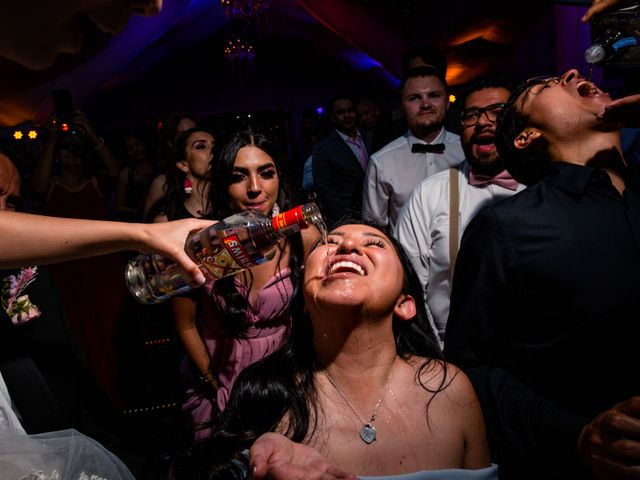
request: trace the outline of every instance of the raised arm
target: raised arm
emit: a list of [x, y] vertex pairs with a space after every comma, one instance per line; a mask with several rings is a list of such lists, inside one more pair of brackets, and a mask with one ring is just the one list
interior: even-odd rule
[[47, 133], [47, 137], [42, 150], [34, 166], [31, 178], [31, 186], [35, 193], [41, 196], [46, 195], [50, 186], [53, 173], [53, 169], [55, 150], [58, 139], [58, 131], [51, 118], [46, 125]]
[[204, 283], [204, 276], [184, 251], [184, 243], [187, 236], [191, 231], [201, 229], [211, 224], [211, 220], [188, 219], [165, 223], [151, 224], [143, 224], [60, 218], [5, 211], [0, 212], [0, 268], [13, 268], [23, 266], [49, 264], [68, 260], [100, 255], [125, 250], [134, 250], [142, 252], [155, 252], [175, 259], [191, 279], [194, 286]]
[[112, 180], [118, 177], [120, 170], [119, 162], [112, 153], [105, 141], [103, 137], [99, 137], [94, 130], [84, 112], [80, 111], [74, 111], [72, 122], [74, 127], [87, 138], [89, 144], [93, 147], [105, 168], [108, 176]]

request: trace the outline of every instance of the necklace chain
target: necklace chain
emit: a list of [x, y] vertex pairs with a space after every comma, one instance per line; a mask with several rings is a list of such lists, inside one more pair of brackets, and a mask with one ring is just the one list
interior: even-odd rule
[[358, 419], [363, 425], [362, 429], [360, 431], [360, 437], [365, 443], [370, 444], [376, 439], [376, 430], [372, 424], [377, 417], [377, 412], [386, 394], [387, 388], [392, 377], [393, 369], [393, 364], [392, 366], [382, 391], [382, 393], [375, 405], [370, 418], [368, 422], [365, 422], [361, 417], [326, 369], [323, 370], [327, 378], [341, 397], [350, 408]]

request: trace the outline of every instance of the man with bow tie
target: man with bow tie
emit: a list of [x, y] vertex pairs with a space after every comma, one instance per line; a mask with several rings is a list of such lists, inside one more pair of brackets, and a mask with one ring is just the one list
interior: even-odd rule
[[449, 301], [451, 290], [451, 282], [456, 253], [465, 227], [481, 208], [511, 195], [524, 188], [509, 175], [498, 155], [494, 142], [497, 115], [508, 99], [513, 86], [508, 79], [493, 75], [478, 79], [469, 86], [466, 92], [461, 117], [462, 128], [461, 141], [467, 159], [460, 166], [437, 173], [420, 182], [399, 215], [394, 234], [407, 251], [422, 282], [428, 314], [442, 342], [449, 311]]
[[401, 102], [408, 126], [408, 131], [371, 156], [365, 177], [363, 196], [363, 214], [393, 228], [397, 220], [400, 211], [416, 185], [423, 179], [441, 171], [459, 165], [464, 159], [459, 136], [444, 129], [444, 124], [449, 104], [445, 73], [429, 66], [420, 66], [408, 70], [401, 86]]

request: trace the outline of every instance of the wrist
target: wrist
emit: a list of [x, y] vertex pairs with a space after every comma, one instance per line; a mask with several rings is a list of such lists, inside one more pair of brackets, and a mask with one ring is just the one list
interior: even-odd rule
[[210, 370], [209, 370], [199, 375], [199, 379], [202, 384], [211, 384], [214, 388], [218, 389], [218, 381], [216, 375]]

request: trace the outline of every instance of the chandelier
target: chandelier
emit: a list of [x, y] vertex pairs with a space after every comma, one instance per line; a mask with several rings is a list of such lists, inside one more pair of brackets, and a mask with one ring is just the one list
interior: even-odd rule
[[253, 45], [247, 41], [240, 38], [240, 37], [236, 37], [228, 40], [224, 49], [224, 54], [226, 59], [231, 61], [242, 60], [252, 61], [255, 56]]

